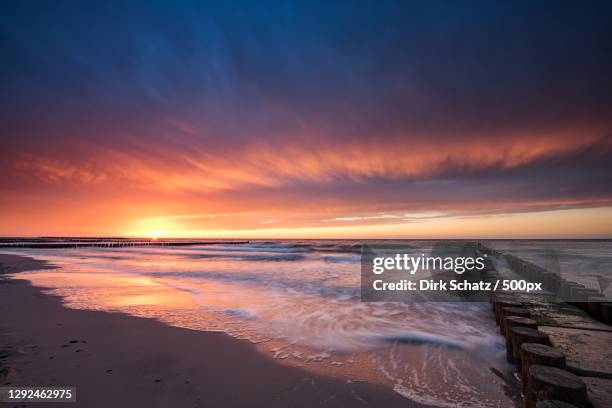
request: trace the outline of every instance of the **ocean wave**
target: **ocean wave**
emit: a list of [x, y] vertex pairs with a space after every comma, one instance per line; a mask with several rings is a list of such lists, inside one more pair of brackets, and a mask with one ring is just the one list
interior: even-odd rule
[[346, 263], [359, 264], [361, 261], [361, 257], [357, 256], [324, 256], [326, 255], [320, 257], [326, 262], [331, 263]]
[[202, 246], [197, 246], [192, 248], [201, 251], [210, 251], [233, 252], [277, 252], [284, 253], [307, 252], [312, 252], [313, 248], [309, 246], [282, 244], [269, 245], [255, 244], [238, 244], [236, 245], [224, 245]]
[[[326, 298], [359, 298], [360, 290], [360, 286], [349, 286], [330, 283], [329, 280], [334, 278], [334, 276], [324, 276], [308, 280], [293, 278], [285, 278], [264, 272], [256, 273], [237, 273], [233, 272], [229, 273], [209, 271], [191, 271], [187, 272], [171, 271], [143, 271], [141, 274], [156, 278], [162, 278], [198, 280], [207, 280], [220, 281], [264, 288], [270, 288], [288, 290], [295, 294], [314, 295]], [[197, 281], [194, 285], [198, 285]]]
[[425, 332], [413, 331], [391, 336], [375, 336], [372, 340], [388, 343], [394, 343], [418, 345], [424, 345], [439, 346], [448, 348], [465, 350], [473, 347], [469, 343], [449, 337]]
[[268, 254], [264, 253], [256, 254], [234, 253], [230, 254], [224, 253], [213, 253], [209, 254], [190, 254], [185, 256], [193, 258], [206, 259], [232, 259], [242, 261], [248, 261], [263, 262], [267, 261], [272, 262], [289, 261], [298, 261], [304, 259], [304, 256], [299, 254]]

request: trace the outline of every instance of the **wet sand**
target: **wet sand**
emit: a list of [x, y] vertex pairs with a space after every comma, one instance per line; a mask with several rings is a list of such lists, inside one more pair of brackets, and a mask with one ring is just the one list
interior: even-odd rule
[[[281, 365], [256, 351], [253, 345], [221, 333], [203, 332], [167, 326], [154, 320], [129, 316], [124, 314], [68, 309], [62, 306], [60, 298], [44, 294], [24, 280], [8, 279], [0, 276], [0, 385], [33, 386], [76, 386], [77, 403], [54, 404], [44, 403], [44, 407], [101, 407], [118, 406], [141, 407], [363, 407], [420, 407], [424, 406], [408, 400], [384, 386], [360, 382], [355, 382], [315, 375], [298, 368]], [[0, 274], [53, 267], [45, 263], [26, 257], [0, 254]]]

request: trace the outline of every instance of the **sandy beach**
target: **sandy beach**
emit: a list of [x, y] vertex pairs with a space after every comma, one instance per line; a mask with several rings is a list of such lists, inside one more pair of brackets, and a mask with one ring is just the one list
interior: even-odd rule
[[[38, 386], [77, 386], [77, 404], [67, 403], [63, 406], [101, 407], [118, 406], [143, 407], [243, 407], [382, 406], [421, 407], [385, 387], [363, 382], [351, 382], [314, 375], [298, 368], [284, 366], [259, 353], [248, 342], [237, 340], [223, 333], [204, 332], [167, 326], [154, 320], [113, 313], [68, 309], [62, 306], [60, 298], [44, 294], [24, 280], [1, 278], [0, 285], [0, 379], [1, 385]], [[12, 255], [0, 255], [1, 274], [51, 267], [45, 263], [31, 258]], [[63, 405], [47, 403], [47, 407]]]

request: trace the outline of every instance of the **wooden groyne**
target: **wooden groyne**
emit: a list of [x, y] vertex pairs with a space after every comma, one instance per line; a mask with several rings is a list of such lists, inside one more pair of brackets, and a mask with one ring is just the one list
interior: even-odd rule
[[192, 241], [156, 240], [108, 239], [103, 240], [69, 240], [55, 241], [51, 240], [19, 241], [0, 241], [0, 248], [25, 248], [48, 249], [73, 248], [95, 247], [108, 248], [147, 246], [185, 246], [208, 245], [222, 244], [229, 245], [247, 244], [251, 241]]
[[612, 329], [610, 320], [601, 316], [608, 314], [612, 301], [597, 291], [563, 278], [559, 275], [514, 255], [486, 247], [483, 243], [476, 243], [476, 252], [481, 255], [487, 254], [487, 269], [481, 274], [485, 280], [510, 279], [495, 268], [494, 259], [506, 261], [515, 276], [534, 282], [541, 282], [545, 292], [534, 295], [517, 292], [493, 292], [491, 301], [496, 321], [502, 334], [506, 339], [508, 361], [516, 365], [517, 374], [523, 381], [524, 406], [528, 408], [539, 407], [589, 407], [600, 408], [612, 406], [612, 350], [609, 346], [612, 341]]
[[496, 258], [505, 260], [512, 270], [521, 277], [529, 281], [534, 282], [542, 283], [543, 288], [558, 301], [562, 301], [578, 307], [591, 316], [592, 318], [608, 325], [612, 325], [612, 313], [609, 312], [612, 307], [612, 299], [606, 298], [599, 290], [592, 288], [588, 288], [581, 284], [566, 278], [562, 278], [559, 273], [549, 271], [529, 261], [520, 258], [510, 253], [500, 251], [486, 247], [483, 243], [478, 243], [477, 247], [480, 252]]

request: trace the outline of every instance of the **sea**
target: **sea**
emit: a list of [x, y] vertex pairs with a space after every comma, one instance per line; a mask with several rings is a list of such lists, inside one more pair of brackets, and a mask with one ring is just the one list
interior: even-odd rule
[[[220, 242], [206, 245], [184, 246], [145, 246], [104, 248], [94, 247], [46, 249], [0, 248], [0, 252], [25, 255], [51, 262], [60, 268], [20, 273], [14, 277], [28, 280], [48, 293], [61, 296], [66, 307], [122, 313], [156, 319], [169, 325], [197, 330], [220, 332], [254, 344], [257, 350], [282, 364], [296, 366], [315, 373], [342, 378], [347, 381], [367, 381], [386, 385], [407, 398], [425, 404], [444, 407], [514, 407], [519, 400], [512, 368], [505, 360], [505, 343], [494, 323], [490, 304], [486, 302], [426, 302], [420, 303], [362, 302], [360, 294], [360, 268], [362, 241], [341, 240], [257, 240], [242, 244]], [[518, 255], [589, 286], [599, 288], [602, 276], [612, 277], [612, 242], [579, 240], [500, 240], [484, 242], [488, 246]], [[393, 241], [419, 256], [430, 253], [438, 242], [430, 240]], [[494, 260], [502, 268], [504, 260]], [[611, 297], [610, 287], [603, 291]]]

